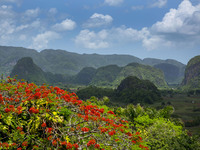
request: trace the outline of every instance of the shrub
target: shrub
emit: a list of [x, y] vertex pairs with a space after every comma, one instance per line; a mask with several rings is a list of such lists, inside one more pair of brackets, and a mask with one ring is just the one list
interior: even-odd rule
[[86, 100], [86, 102], [79, 100], [75, 93], [70, 93], [57, 87], [49, 87], [44, 85], [39, 87], [32, 83], [20, 82], [14, 80], [9, 77], [7, 81], [1, 81], [0, 86], [0, 149], [48, 149], [103, 149], [148, 149], [140, 136], [137, 132], [129, 128], [129, 122], [118, 116], [113, 111], [113, 110], [106, 106], [99, 106]]

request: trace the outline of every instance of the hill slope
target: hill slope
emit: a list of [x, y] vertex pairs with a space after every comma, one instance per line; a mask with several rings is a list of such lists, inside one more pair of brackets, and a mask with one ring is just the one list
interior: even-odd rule
[[183, 85], [187, 88], [200, 88], [200, 55], [198, 56], [197, 56], [191, 59], [188, 63], [186, 67], [184, 81], [183, 79], [182, 85]]
[[25, 58], [20, 59], [14, 67], [11, 73], [11, 77], [13, 77], [17, 75], [17, 79], [24, 79], [30, 82], [33, 82], [41, 84], [42, 83], [46, 83], [47, 81], [45, 76], [45, 72], [43, 72], [43, 70], [33, 63], [33, 62], [32, 58], [28, 57], [23, 57]]
[[151, 58], [145, 58], [144, 60], [143, 58], [143, 63], [149, 65], [154, 66], [154, 67], [159, 69], [163, 71], [165, 76], [165, 79], [168, 84], [180, 84], [182, 81], [184, 77], [184, 73], [186, 65], [183, 64], [175, 60], [171, 59], [164, 60]]
[[124, 67], [120, 67], [115, 65], [111, 65], [98, 68], [93, 78], [91, 78], [91, 82], [89, 82], [90, 85], [99, 86], [109, 87], [113, 87], [115, 88], [119, 85], [122, 80], [129, 76], [135, 76], [139, 78], [140, 79], [146, 80], [150, 80], [152, 82], [158, 87], [167, 87], [167, 85], [165, 81], [163, 72], [160, 70], [153, 67], [136, 63], [132, 63], [130, 64], [129, 64]]

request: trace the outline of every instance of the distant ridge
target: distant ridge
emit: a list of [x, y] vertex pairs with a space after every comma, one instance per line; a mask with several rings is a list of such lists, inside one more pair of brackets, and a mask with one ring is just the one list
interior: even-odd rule
[[[128, 55], [119, 55], [115, 54], [111, 55], [89, 54], [79, 54], [62, 50], [57, 50], [47, 49], [40, 52], [36, 51], [36, 50], [20, 47], [0, 46], [0, 74], [3, 74], [2, 73], [7, 76], [10, 75], [11, 71], [18, 60], [24, 57], [30, 57], [32, 58], [34, 63], [38, 66], [44, 71], [46, 72], [50, 72], [54, 74], [63, 74], [74, 75], [81, 71], [82, 69], [86, 67], [90, 67], [97, 68], [110, 65], [116, 65], [120, 67], [125, 66], [130, 63], [136, 63], [149, 65], [153, 66], [161, 63], [165, 63], [173, 65], [174, 65], [179, 68], [178, 69], [180, 75], [177, 80], [176, 78], [174, 82], [180, 81], [178, 79], [183, 78], [184, 74], [185, 65], [175, 60], [164, 60], [149, 58], [147, 58], [143, 60], [134, 56]], [[160, 69], [164, 72], [166, 76], [166, 70], [161, 67]], [[169, 83], [167, 77], [165, 77], [165, 80]]]
[[63, 84], [88, 85], [93, 85], [101, 87], [110, 87], [115, 88], [120, 84], [122, 80], [129, 76], [135, 76], [141, 79], [148, 80], [154, 83], [157, 87], [161, 88], [165, 88], [168, 86], [167, 85], [164, 79], [164, 75], [162, 71], [153, 67], [136, 63], [132, 63], [127, 65], [124, 67], [120, 67], [116, 65], [110, 65], [102, 67], [101, 67], [97, 69], [90, 67], [83, 68], [79, 73], [74, 76], [70, 76], [59, 74], [54, 74], [47, 72], [45, 72], [39, 67], [34, 63], [31, 57], [25, 57], [20, 59], [14, 67], [11, 73], [11, 77], [15, 77], [15, 76], [19, 79], [24, 79], [29, 82], [34, 82], [38, 84], [49, 83], [47, 84], [52, 84], [61, 82]]

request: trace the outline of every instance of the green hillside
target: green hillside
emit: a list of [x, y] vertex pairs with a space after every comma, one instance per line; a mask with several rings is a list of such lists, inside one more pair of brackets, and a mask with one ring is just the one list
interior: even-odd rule
[[104, 67], [97, 69], [96, 73], [93, 79], [90, 84], [92, 85], [99, 86], [112, 87], [116, 88], [120, 83], [122, 80], [129, 76], [135, 76], [139, 78], [139, 79], [148, 80], [149, 80], [154, 83], [157, 87], [162, 88], [168, 87], [164, 79], [164, 76], [162, 71], [153, 67], [136, 63], [131, 63], [124, 67], [119, 67], [115, 65], [112, 65]]
[[11, 73], [11, 77], [17, 76], [17, 79], [25, 79], [26, 81], [33, 82], [40, 84], [48, 82], [47, 81], [45, 75], [45, 74], [42, 69], [38, 67], [38, 66], [34, 64], [32, 58], [28, 57], [23, 57], [25, 58], [20, 59], [14, 67]]
[[87, 85], [89, 84], [95, 75], [96, 71], [96, 69], [91, 67], [86, 67], [82, 69], [78, 74], [74, 76], [72, 81], [76, 84]]
[[139, 78], [140, 79], [144, 80], [148, 80], [155, 84], [156, 86], [160, 88], [164, 88], [168, 86], [167, 85], [165, 81], [163, 72], [160, 70], [150, 66], [134, 63], [132, 63], [124, 67], [123, 68], [118, 76], [114, 82], [115, 85], [118, 84], [124, 79], [129, 76], [135, 76]]
[[98, 68], [93, 79], [92, 80], [90, 84], [98, 86], [113, 86], [113, 83], [114, 81], [117, 77], [121, 70], [121, 67], [119, 67], [116, 65], [111, 65], [107, 66]]
[[154, 65], [154, 67], [159, 69], [163, 71], [165, 78], [166, 82], [169, 84], [174, 84], [181, 83], [183, 79], [183, 77], [180, 73], [180, 67], [179, 69], [176, 65], [165, 63], [162, 63]]
[[154, 67], [159, 69], [163, 71], [165, 76], [165, 79], [168, 84], [180, 84], [182, 81], [184, 77], [185, 67], [186, 65], [183, 64], [177, 61], [172, 59], [168, 59], [164, 60], [152, 58], [145, 58], [144, 60], [143, 58], [143, 63]]
[[198, 56], [197, 56], [191, 59], [188, 63], [186, 67], [184, 81], [183, 79], [182, 85], [185, 87], [183, 88], [190, 89], [200, 88], [200, 55]]

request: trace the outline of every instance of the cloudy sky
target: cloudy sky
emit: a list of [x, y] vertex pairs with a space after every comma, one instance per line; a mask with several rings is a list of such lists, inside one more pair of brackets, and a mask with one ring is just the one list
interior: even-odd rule
[[115, 54], [128, 54], [136, 56], [142, 59], [148, 57], [166, 59], [176, 59], [186, 64], [190, 58], [200, 54], [200, 0], [56, 0], [0, 0], [0, 45], [7, 46], [17, 46], [35, 49], [39, 51], [46, 49], [63, 49], [71, 52], [82, 53]]

